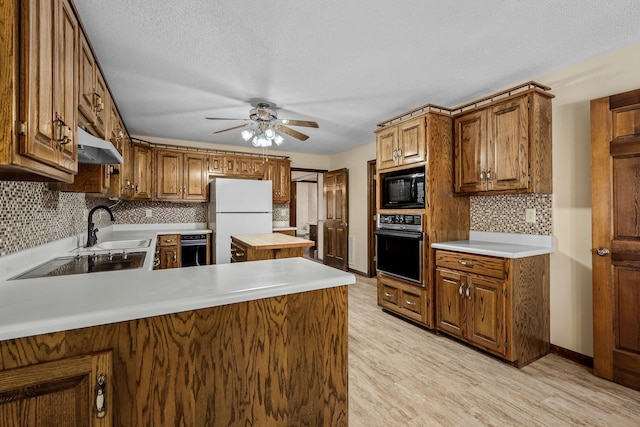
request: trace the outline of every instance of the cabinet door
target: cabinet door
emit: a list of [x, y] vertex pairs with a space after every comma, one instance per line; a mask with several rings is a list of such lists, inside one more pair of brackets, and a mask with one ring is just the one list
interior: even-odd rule
[[263, 158], [254, 158], [252, 161], [252, 175], [256, 177], [263, 177], [265, 170], [265, 162]]
[[237, 175], [239, 174], [238, 159], [238, 158], [234, 156], [226, 155], [223, 160], [224, 164], [223, 168], [224, 170], [224, 174], [227, 175], [232, 176]]
[[251, 175], [252, 171], [252, 159], [249, 157], [239, 157], [238, 160], [238, 168], [239, 174], [244, 175]]
[[78, 110], [82, 117], [82, 121], [89, 126], [93, 126], [95, 118], [94, 104], [95, 90], [95, 72], [96, 64], [95, 59], [83, 31], [79, 31], [79, 52], [78, 65], [79, 69]]
[[380, 131], [376, 135], [376, 150], [377, 170], [379, 171], [385, 169], [391, 168], [397, 165], [398, 132], [397, 126], [393, 126]]
[[209, 174], [222, 175], [224, 174], [224, 166], [225, 164], [224, 159], [224, 155], [220, 154], [213, 154], [209, 155], [208, 162], [208, 167], [207, 169]]
[[136, 144], [133, 149], [134, 156], [133, 191], [133, 199], [140, 200], [150, 200], [152, 193], [152, 177], [151, 173], [152, 161], [152, 152], [150, 148]]
[[183, 181], [183, 154], [179, 152], [163, 150], [156, 150], [156, 181], [155, 200], [181, 200], [184, 192]]
[[422, 117], [416, 119], [408, 121], [400, 125], [398, 131], [398, 150], [399, 162], [403, 165], [425, 161], [425, 119]]
[[486, 152], [484, 141], [486, 137], [486, 113], [482, 110], [465, 114], [455, 118], [454, 123], [455, 145], [455, 191], [460, 192], [473, 192], [482, 191], [486, 190], [485, 177], [486, 172], [485, 167]]
[[505, 331], [505, 309], [506, 299], [503, 294], [505, 286], [503, 281], [483, 277], [473, 276], [468, 278], [464, 293], [467, 303], [468, 316], [467, 321], [467, 338], [474, 344], [501, 355], [506, 354]]
[[289, 202], [290, 198], [290, 162], [287, 160], [279, 160], [278, 163], [277, 170], [279, 187], [278, 190], [278, 197], [277, 201], [281, 203], [285, 203]]
[[94, 128], [98, 136], [102, 137], [106, 137], [108, 123], [108, 114], [110, 107], [110, 95], [108, 91], [106, 83], [102, 74], [96, 64], [95, 79], [95, 104], [94, 108], [95, 112], [95, 117]]
[[160, 269], [165, 269], [176, 268], [180, 267], [180, 259], [178, 253], [178, 246], [167, 246], [165, 247], [160, 247], [159, 251], [160, 259]]
[[[0, 426], [71, 426], [108, 427], [112, 425], [115, 398], [113, 392], [112, 360], [111, 351], [91, 355], [72, 357], [56, 361], [36, 364], [0, 372]], [[99, 418], [96, 407], [98, 388], [98, 376], [103, 374], [105, 379], [103, 387], [100, 392], [104, 399], [104, 409]]]
[[464, 292], [465, 288], [464, 275], [452, 271], [437, 269], [435, 285], [436, 291], [436, 321], [438, 329], [448, 332], [459, 337], [464, 337], [465, 333], [465, 326], [466, 318]]
[[207, 155], [200, 153], [185, 153], [183, 166], [184, 170], [184, 188], [183, 199], [193, 201], [206, 201], [207, 195], [207, 189], [208, 177], [206, 173], [207, 163]]
[[527, 105], [528, 97], [523, 95], [522, 97], [501, 103], [491, 108], [489, 112], [487, 151], [487, 165], [486, 176], [489, 190], [515, 190], [528, 188], [528, 175], [529, 167], [528, 163], [529, 141], [528, 131], [529, 127], [529, 118]]

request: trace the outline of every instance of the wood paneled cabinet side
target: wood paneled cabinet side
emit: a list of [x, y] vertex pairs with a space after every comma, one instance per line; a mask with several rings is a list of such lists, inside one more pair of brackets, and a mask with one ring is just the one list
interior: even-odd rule
[[551, 159], [551, 94], [530, 91], [498, 102], [459, 114], [454, 119], [455, 151], [455, 191], [461, 193], [482, 193], [497, 194], [520, 193], [548, 193], [552, 192]]
[[549, 299], [549, 255], [511, 259], [436, 250], [436, 321], [437, 329], [500, 357], [518, 367], [522, 367], [547, 354], [550, 346]]
[[1, 4], [2, 24], [0, 31], [0, 89], [5, 96], [0, 107], [0, 135], [5, 143], [0, 146], [0, 176], [4, 179], [26, 179], [33, 180], [71, 182], [77, 169], [76, 93], [77, 79], [78, 23], [70, 2], [66, 0], [43, 2], [32, 0], [20, 2], [5, 2]]

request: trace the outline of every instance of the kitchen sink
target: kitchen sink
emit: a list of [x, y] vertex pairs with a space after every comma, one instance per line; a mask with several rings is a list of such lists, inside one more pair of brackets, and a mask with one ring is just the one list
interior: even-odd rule
[[106, 241], [98, 244], [89, 248], [83, 248], [86, 250], [113, 250], [132, 249], [145, 248], [150, 246], [151, 239], [139, 239], [135, 240], [122, 240]]
[[46, 277], [88, 273], [124, 270], [141, 268], [144, 263], [146, 252], [126, 252], [114, 254], [99, 254], [68, 256], [55, 258], [48, 261], [11, 279], [22, 279]]

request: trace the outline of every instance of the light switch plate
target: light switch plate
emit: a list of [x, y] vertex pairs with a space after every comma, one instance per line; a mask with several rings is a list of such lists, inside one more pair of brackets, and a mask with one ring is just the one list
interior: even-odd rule
[[525, 209], [525, 222], [528, 223], [536, 223], [536, 209], [534, 208], [528, 208], [530, 209]]
[[151, 218], [152, 216], [152, 209], [147, 209], [145, 210], [146, 216], [147, 218]]

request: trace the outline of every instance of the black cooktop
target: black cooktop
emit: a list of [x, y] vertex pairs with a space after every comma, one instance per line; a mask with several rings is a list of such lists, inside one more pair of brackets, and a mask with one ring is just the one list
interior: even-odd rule
[[141, 268], [144, 263], [146, 252], [127, 252], [129, 253], [79, 255], [54, 258], [38, 266], [11, 279], [24, 279], [88, 273], [134, 269]]

